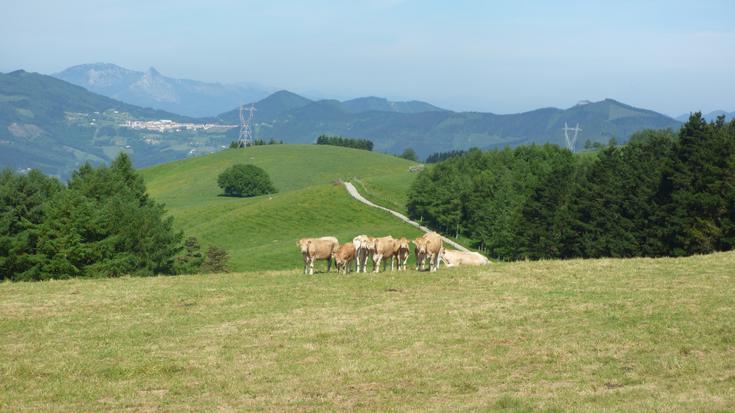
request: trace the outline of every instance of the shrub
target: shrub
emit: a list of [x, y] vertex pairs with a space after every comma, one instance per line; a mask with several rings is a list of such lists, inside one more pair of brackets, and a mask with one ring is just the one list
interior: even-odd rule
[[220, 273], [229, 271], [228, 262], [229, 264], [229, 254], [225, 249], [214, 246], [208, 248], [204, 262], [201, 268], [203, 273]]
[[416, 152], [411, 148], [406, 148], [403, 152], [399, 157], [412, 161], [416, 162], [418, 159]]
[[184, 247], [184, 254], [180, 255], [176, 258], [176, 272], [179, 274], [194, 274], [199, 272], [204, 261], [204, 257], [201, 251], [201, 247], [196, 237], [190, 236], [185, 240]]
[[218, 186], [224, 190], [227, 196], [249, 197], [267, 194], [276, 192], [267, 173], [263, 169], [253, 165], [237, 164], [225, 170], [218, 178]]

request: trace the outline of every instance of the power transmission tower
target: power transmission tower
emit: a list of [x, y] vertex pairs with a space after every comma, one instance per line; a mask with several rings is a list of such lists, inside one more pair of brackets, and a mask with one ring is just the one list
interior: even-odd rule
[[252, 117], [253, 119], [253, 112], [256, 110], [253, 104], [246, 110], [250, 113], [247, 119], [245, 119], [245, 113], [246, 109], [242, 104], [240, 107], [240, 131], [238, 141], [238, 147], [242, 148], [253, 145], [253, 139], [251, 127]]
[[[575, 152], [575, 146], [578, 135], [582, 130], [579, 126], [578, 122], [574, 128], [569, 128], [565, 121], [565, 126], [561, 129], [564, 131], [566, 143], [568, 148], [571, 152]], [[573, 131], [574, 133], [573, 137], [570, 139], [569, 135], [569, 131]]]

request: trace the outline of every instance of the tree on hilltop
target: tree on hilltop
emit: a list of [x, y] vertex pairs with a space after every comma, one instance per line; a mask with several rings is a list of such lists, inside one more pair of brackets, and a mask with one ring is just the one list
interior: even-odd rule
[[249, 197], [267, 194], [276, 192], [268, 174], [261, 168], [254, 165], [238, 164], [232, 166], [219, 175], [218, 180], [218, 186], [224, 190], [226, 196], [243, 197]]

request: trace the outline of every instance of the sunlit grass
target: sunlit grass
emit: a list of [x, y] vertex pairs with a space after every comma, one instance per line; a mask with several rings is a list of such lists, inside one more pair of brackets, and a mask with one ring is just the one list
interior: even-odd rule
[[[227, 150], [214, 154], [160, 165], [142, 170], [150, 196], [164, 203], [175, 219], [175, 225], [189, 236], [196, 236], [204, 247], [215, 246], [224, 248], [231, 254], [231, 268], [236, 271], [255, 271], [292, 268], [298, 266], [302, 259], [295, 245], [297, 240], [304, 237], [335, 236], [343, 243], [360, 234], [403, 236], [413, 238], [421, 233], [414, 228], [401, 222], [385, 212], [376, 210], [353, 200], [338, 182], [342, 180], [364, 180], [386, 178], [386, 189], [380, 193], [400, 199], [413, 174], [407, 171], [413, 163], [393, 156], [361, 150], [321, 145], [270, 145], [253, 147], [242, 150]], [[223, 197], [216, 183], [219, 174], [234, 163], [252, 163], [266, 170], [278, 190], [277, 194], [248, 199]]]
[[735, 398], [735, 252], [678, 259], [579, 260], [508, 263], [479, 269], [443, 269], [433, 274], [415, 272], [340, 276], [333, 273], [303, 276], [298, 268], [286, 271], [146, 278], [0, 283], [0, 411], [91, 411], [124, 410], [204, 411], [220, 410], [317, 411], [353, 410], [366, 411], [732, 411]]

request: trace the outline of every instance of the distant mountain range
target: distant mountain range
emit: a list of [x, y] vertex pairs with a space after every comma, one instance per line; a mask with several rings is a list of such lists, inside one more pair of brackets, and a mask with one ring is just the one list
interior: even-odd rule
[[7, 167], [15, 169], [38, 168], [50, 174], [66, 177], [81, 164], [88, 161], [94, 163], [110, 161], [120, 151], [130, 152], [137, 167], [183, 158], [190, 154], [203, 153], [218, 150], [229, 142], [224, 130], [211, 130], [206, 132], [182, 130], [178, 132], [131, 129], [119, 126], [128, 120], [156, 120], [165, 119], [174, 122], [198, 122], [194, 119], [160, 110], [142, 108], [90, 92], [83, 88], [49, 76], [20, 70], [0, 75], [0, 169]]
[[[484, 149], [533, 143], [551, 143], [565, 146], [562, 126], [579, 124], [582, 130], [575, 147], [582, 147], [586, 141], [606, 142], [613, 137], [623, 143], [636, 131], [648, 128], [680, 128], [681, 122], [653, 111], [637, 108], [609, 99], [598, 102], [583, 102], [568, 109], [544, 108], [522, 113], [502, 115], [476, 112], [452, 112], [421, 101], [395, 102], [376, 97], [365, 97], [345, 101], [331, 100], [312, 100], [287, 91], [279, 91], [255, 102], [254, 129], [256, 138], [283, 140], [288, 143], [311, 143], [321, 134], [371, 139], [374, 143], [374, 150], [397, 154], [411, 147], [421, 158], [435, 152], [476, 147]], [[162, 130], [134, 129], [122, 126], [128, 121], [169, 119], [174, 122], [215, 122], [232, 125], [239, 125], [239, 103], [215, 117], [195, 119], [165, 111], [144, 108], [93, 93], [83, 88], [50, 76], [20, 71], [0, 75], [0, 167], [24, 168], [33, 167], [64, 177], [85, 161], [107, 162], [120, 151], [131, 152], [136, 166], [143, 166], [219, 150], [238, 136], [238, 128], [190, 129], [185, 127]], [[123, 78], [127, 72], [123, 69], [119, 74]], [[98, 85], [116, 83], [98, 81]]]
[[155, 108], [193, 117], [203, 117], [215, 115], [243, 103], [261, 99], [273, 91], [255, 85], [208, 83], [198, 81], [166, 77], [152, 67], [144, 72], [131, 70], [109, 63], [75, 65], [51, 76], [85, 88], [90, 91], [138, 106]]
[[[577, 147], [583, 146], [586, 140], [605, 143], [612, 137], [624, 143], [633, 132], [647, 128], [679, 128], [681, 122], [653, 111], [637, 108], [609, 99], [598, 102], [585, 102], [567, 109], [547, 108], [516, 114], [500, 115], [489, 113], [447, 111], [422, 102], [392, 102], [376, 98], [363, 98], [342, 102], [335, 100], [311, 100], [287, 91], [279, 91], [254, 104], [257, 110], [254, 119], [256, 137], [267, 139], [274, 138], [296, 143], [313, 142], [320, 133], [372, 139], [376, 150], [397, 154], [410, 146], [422, 157], [435, 152], [473, 147], [488, 148], [548, 142], [566, 146], [562, 129], [566, 122], [571, 128], [578, 123], [582, 131], [578, 136]], [[218, 116], [223, 123], [238, 122], [238, 110], [234, 109]]]
[[[716, 110], [702, 115], [708, 121], [713, 121], [719, 116], [724, 115], [726, 121], [728, 121], [735, 118], [735, 112], [728, 112], [721, 110]], [[683, 114], [675, 118], [682, 122], [687, 122], [690, 116], [690, 112], [686, 114]]]

